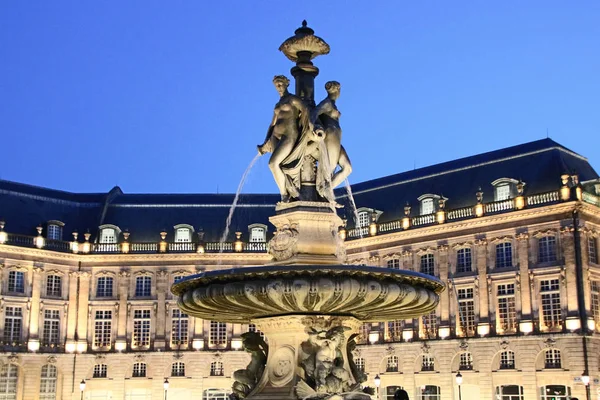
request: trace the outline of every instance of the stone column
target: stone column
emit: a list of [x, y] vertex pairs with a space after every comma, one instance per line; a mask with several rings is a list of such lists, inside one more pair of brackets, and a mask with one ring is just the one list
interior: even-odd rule
[[169, 320], [168, 315], [169, 311], [166, 310], [166, 297], [169, 285], [169, 276], [168, 272], [164, 270], [157, 271], [157, 284], [156, 288], [157, 298], [157, 304], [156, 329], [155, 328], [156, 335], [154, 345], [155, 349], [161, 350], [165, 348], [167, 340], [165, 335], [166, 327], [166, 322]]

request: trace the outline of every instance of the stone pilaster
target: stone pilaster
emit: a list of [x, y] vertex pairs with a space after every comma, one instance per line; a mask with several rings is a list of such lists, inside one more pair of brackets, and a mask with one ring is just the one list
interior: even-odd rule
[[118, 290], [119, 302], [119, 311], [117, 325], [117, 340], [121, 340], [126, 341], [127, 337], [127, 320], [129, 308], [128, 305], [129, 280], [131, 275], [129, 271], [120, 271], [119, 274]]
[[[68, 296], [69, 302], [68, 300], [67, 319], [68, 317], [67, 326], [67, 342], [72, 341], [76, 338], [77, 318], [78, 309], [77, 307], [79, 294], [78, 291], [78, 279], [79, 271], [73, 271], [69, 273], [68, 288]], [[87, 313], [87, 310], [84, 311]]]
[[41, 309], [41, 302], [40, 304], [42, 282], [43, 268], [36, 266], [33, 267], [32, 282], [31, 303], [31, 307], [29, 327], [29, 339], [39, 339], [39, 324]]
[[563, 227], [561, 230], [561, 246], [564, 262], [563, 270], [561, 273], [561, 285], [562, 283], [561, 294], [566, 292], [566, 302], [567, 318], [578, 316], [577, 286], [576, 279], [576, 271], [575, 248], [573, 231], [573, 227]]
[[79, 303], [77, 321], [77, 335], [80, 342], [87, 342], [88, 317], [90, 317], [89, 302], [90, 287], [91, 273], [84, 271], [79, 271], [77, 278], [73, 279], [79, 279]]
[[157, 272], [157, 284], [156, 288], [157, 300], [157, 314], [155, 320], [156, 325], [154, 347], [157, 349], [164, 349], [166, 345], [166, 324], [169, 319], [168, 310], [166, 310], [166, 298], [169, 286], [169, 273], [165, 270], [161, 270]]
[[[439, 247], [439, 277], [443, 282], [447, 282], [451, 274], [449, 270], [449, 256], [448, 258], [449, 251], [448, 246], [444, 245]], [[440, 294], [440, 307], [439, 305], [440, 313], [439, 317], [440, 319], [440, 327], [448, 327], [450, 323], [449, 318], [449, 307], [450, 295], [448, 290], [446, 290]]]
[[[520, 282], [516, 285], [522, 289], [519, 292], [520, 297], [520, 320], [531, 321], [533, 317], [532, 314], [532, 303], [530, 287], [529, 272], [529, 235], [526, 233], [521, 233], [516, 236], [517, 242], [517, 253], [519, 268]], [[517, 303], [516, 307], [519, 307]]]

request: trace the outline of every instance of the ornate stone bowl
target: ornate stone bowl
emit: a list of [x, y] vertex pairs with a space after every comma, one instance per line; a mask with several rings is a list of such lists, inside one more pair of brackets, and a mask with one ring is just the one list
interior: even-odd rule
[[369, 395], [362, 391], [361, 384], [367, 378], [356, 367], [352, 359], [352, 350], [361, 323], [405, 319], [421, 316], [435, 309], [444, 286], [439, 279], [419, 273], [376, 267], [339, 265], [299, 265], [284, 266], [249, 267], [207, 272], [188, 277], [173, 285], [171, 291], [178, 296], [178, 305], [185, 312], [198, 318], [234, 323], [253, 323], [265, 334], [266, 342], [258, 334], [248, 333], [243, 335], [244, 348], [253, 355], [247, 369], [235, 372], [234, 397], [253, 399], [370, 399]]

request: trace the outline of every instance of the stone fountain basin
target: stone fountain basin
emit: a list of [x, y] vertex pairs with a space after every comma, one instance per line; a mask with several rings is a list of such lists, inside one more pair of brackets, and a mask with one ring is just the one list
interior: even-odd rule
[[434, 310], [439, 301], [439, 295], [446, 286], [437, 278], [416, 272], [378, 267], [343, 265], [301, 265], [297, 266], [270, 266], [237, 268], [205, 272], [187, 277], [172, 286], [171, 292], [178, 297], [178, 306], [189, 315], [203, 319], [234, 323], [248, 323], [256, 319], [297, 314], [308, 315], [332, 315], [353, 317], [364, 322], [372, 322], [416, 318]]

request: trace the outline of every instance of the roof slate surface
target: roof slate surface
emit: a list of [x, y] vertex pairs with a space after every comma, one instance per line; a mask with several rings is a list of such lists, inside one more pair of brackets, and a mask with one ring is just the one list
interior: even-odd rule
[[[6, 232], [34, 235], [36, 226], [56, 219], [65, 223], [64, 239], [69, 240], [71, 231], [84, 232], [90, 230], [93, 241], [100, 224], [114, 224], [131, 233], [131, 242], [156, 242], [159, 238], [159, 232], [164, 229], [171, 235], [176, 224], [188, 224], [205, 232], [207, 241], [218, 241], [225, 227], [225, 221], [234, 198], [234, 194], [124, 194], [118, 186], [105, 193], [72, 193], [0, 180], [0, 217], [6, 221]], [[484, 202], [493, 200], [493, 182], [501, 177], [525, 181], [525, 194], [533, 194], [555, 190], [560, 187], [560, 174], [578, 174], [581, 181], [598, 179], [598, 175], [586, 159], [550, 139], [544, 139], [359, 183], [351, 185], [357, 207], [367, 207], [383, 211], [379, 221], [384, 222], [401, 218], [405, 204], [409, 202], [413, 208], [413, 216], [418, 212], [418, 196], [429, 193], [448, 197], [446, 208], [453, 209], [475, 204], [475, 194], [480, 186], [484, 194]], [[270, 226], [267, 218], [274, 214], [274, 207], [280, 196], [274, 194], [242, 194], [235, 210], [228, 240], [233, 240], [235, 230], [243, 232], [247, 238], [248, 224], [260, 223]], [[345, 204], [345, 215], [352, 215], [345, 189], [336, 189], [339, 201]]]

